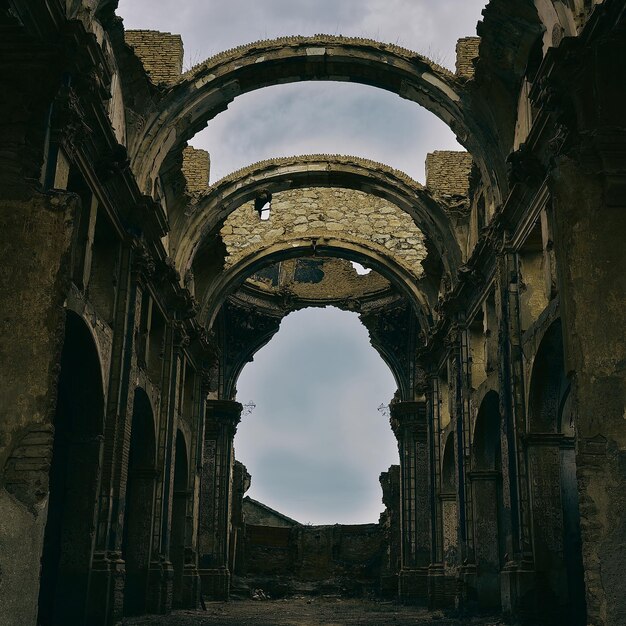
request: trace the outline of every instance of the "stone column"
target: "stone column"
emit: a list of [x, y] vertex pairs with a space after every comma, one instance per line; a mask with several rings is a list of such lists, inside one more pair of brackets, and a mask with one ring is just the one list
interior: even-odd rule
[[500, 382], [503, 422], [500, 447], [501, 455], [503, 514], [501, 522], [505, 541], [504, 551], [508, 556], [501, 572], [501, 598], [503, 611], [515, 615], [531, 609], [527, 604], [535, 584], [530, 527], [530, 510], [527, 474], [527, 461], [521, 439], [526, 429], [526, 418], [523, 356], [521, 346], [518, 260], [515, 252], [505, 246], [498, 256], [497, 271], [496, 307], [500, 314], [500, 365], [499, 378]]
[[227, 599], [229, 595], [230, 577], [229, 562], [230, 524], [232, 500], [232, 477], [234, 461], [233, 439], [241, 416], [242, 404], [228, 400], [207, 400], [205, 420], [200, 499], [199, 548], [199, 571], [203, 596], [212, 599]]
[[3, 270], [0, 280], [0, 306], [2, 313], [0, 332], [0, 370], [2, 374], [0, 397], [0, 455], [4, 461], [0, 468], [0, 553], [2, 557], [2, 583], [0, 587], [0, 603], [7, 625], [32, 624], [36, 621], [40, 563], [48, 503], [48, 475], [52, 454], [53, 430], [52, 424], [58, 377], [58, 356], [62, 348], [64, 315], [63, 306], [69, 279], [69, 253], [72, 229], [72, 217], [76, 210], [76, 198], [59, 193], [33, 194], [29, 197], [4, 199], [0, 202], [0, 260]]
[[428, 597], [428, 569], [430, 562], [430, 516], [431, 506], [429, 488], [429, 460], [425, 401], [391, 403], [391, 425], [398, 442], [400, 460], [401, 508], [401, 567], [399, 575], [399, 597], [405, 601], [426, 602]]
[[453, 604], [455, 599], [459, 571], [458, 523], [458, 517], [457, 494], [453, 492], [451, 493], [442, 493], [440, 497], [442, 511], [443, 541], [443, 551], [445, 582], [445, 599], [447, 604]]
[[445, 580], [443, 556], [443, 525], [441, 493], [441, 454], [439, 396], [439, 378], [435, 376], [430, 379], [428, 407], [428, 441], [430, 452], [430, 488], [429, 492], [431, 511], [431, 562], [428, 575], [428, 588], [429, 608], [438, 608], [446, 606], [452, 603], [454, 598], [447, 597]]
[[453, 357], [451, 361], [454, 398], [454, 423], [457, 482], [458, 541], [460, 566], [459, 571], [459, 579], [461, 583], [457, 590], [457, 602], [464, 603], [471, 599], [475, 585], [475, 576], [476, 572], [473, 539], [473, 525], [472, 485], [468, 475], [471, 461], [471, 411], [470, 407], [471, 383], [471, 367], [468, 330], [458, 326], [454, 326], [448, 338], [448, 343]]
[[131, 431], [133, 397], [129, 380], [133, 363], [135, 340], [135, 330], [138, 326], [141, 306], [142, 288], [151, 266], [140, 245], [135, 241], [122, 247], [118, 275], [118, 291], [116, 299], [110, 377], [107, 400], [107, 412], [105, 422], [105, 443], [103, 448], [102, 473], [98, 502], [96, 533], [89, 588], [86, 618], [90, 624], [99, 625], [115, 623], [122, 620], [125, 573], [125, 566], [121, 553]]
[[[205, 400], [210, 390], [211, 378], [207, 371], [202, 371], [195, 374], [194, 389], [194, 395], [196, 399], [194, 406], [192, 439], [190, 449], [191, 453], [189, 463], [191, 479], [189, 495], [187, 499], [187, 509], [185, 529], [185, 540], [184, 563], [181, 602], [183, 608], [195, 608], [199, 605], [200, 589], [200, 579], [198, 569], [198, 533], [201, 501], [199, 496], [202, 467], [202, 459], [204, 424], [206, 405]], [[201, 348], [197, 340], [196, 350], [200, 352]]]
[[166, 613], [171, 610], [173, 601], [173, 587], [174, 569], [171, 561], [170, 548], [170, 536], [173, 501], [174, 463], [173, 463], [177, 421], [180, 409], [178, 403], [180, 397], [179, 388], [181, 384], [183, 351], [189, 340], [181, 324], [177, 322], [166, 326], [165, 347], [163, 357], [163, 373], [158, 436], [158, 462], [163, 468], [163, 472], [157, 479], [152, 535], [152, 543], [147, 600], [147, 613]]

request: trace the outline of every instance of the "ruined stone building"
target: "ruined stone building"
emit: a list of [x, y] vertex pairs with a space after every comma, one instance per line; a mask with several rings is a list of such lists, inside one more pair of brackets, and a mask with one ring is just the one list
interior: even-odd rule
[[[288, 36], [223, 52], [182, 73], [182, 38], [153, 31], [124, 31], [114, 0], [0, 0], [0, 621], [4, 626], [115, 624], [126, 614], [157, 613], [228, 595], [245, 519], [246, 471], [234, 460], [233, 439], [243, 409], [235, 396], [238, 373], [292, 310], [331, 304], [358, 314], [399, 385], [389, 415], [399, 448], [399, 468], [383, 476], [387, 544], [380, 570], [385, 592], [432, 607], [465, 606], [502, 612], [531, 623], [612, 626], [626, 625], [626, 2], [620, 0], [490, 0], [474, 37], [459, 41], [455, 73], [407, 49], [366, 39]], [[366, 156], [307, 155], [255, 163], [208, 186], [209, 156], [187, 142], [240, 94], [282, 83], [313, 80], [350, 81], [382, 88], [425, 108], [448, 124], [466, 151], [428, 154], [426, 186]], [[345, 528], [337, 546], [357, 541]], [[374, 270], [357, 276], [351, 260]]]

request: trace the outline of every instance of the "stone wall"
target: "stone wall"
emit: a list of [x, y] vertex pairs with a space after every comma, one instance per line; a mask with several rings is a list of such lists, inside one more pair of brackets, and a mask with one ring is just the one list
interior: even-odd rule
[[274, 527], [289, 528], [299, 525], [299, 522], [288, 517], [249, 497], [245, 497], [242, 505], [246, 523], [249, 525], [268, 527]]
[[472, 158], [469, 153], [462, 151], [436, 151], [427, 155], [426, 162], [426, 186], [435, 196], [467, 196], [469, 191], [469, 177], [472, 165]]
[[422, 233], [408, 214], [386, 201], [359, 191], [334, 188], [306, 188], [300, 190], [286, 191], [275, 194], [271, 204], [270, 218], [264, 221], [260, 219], [252, 201], [243, 205], [228, 217], [221, 231], [221, 235], [227, 250], [226, 266], [230, 267], [252, 252], [277, 242], [288, 241], [294, 237], [331, 237], [361, 244], [386, 255], [392, 254], [396, 261], [418, 278], [423, 275], [422, 261], [427, 254]]
[[470, 79], [474, 77], [474, 61], [479, 55], [480, 37], [466, 37], [458, 40], [456, 47], [456, 74], [461, 78]]
[[263, 576], [281, 576], [280, 588], [266, 589], [273, 595], [306, 589], [313, 592], [332, 591], [359, 595], [365, 591], [378, 588], [384, 536], [378, 524], [317, 526], [295, 526], [290, 529], [246, 524], [245, 538], [245, 573], [259, 584], [277, 584], [275, 580], [260, 581]]
[[128, 30], [124, 33], [126, 43], [133, 48], [134, 52], [141, 61], [152, 82], [156, 84], [170, 83], [176, 81], [182, 73], [183, 57], [183, 43], [180, 35], [150, 30]]

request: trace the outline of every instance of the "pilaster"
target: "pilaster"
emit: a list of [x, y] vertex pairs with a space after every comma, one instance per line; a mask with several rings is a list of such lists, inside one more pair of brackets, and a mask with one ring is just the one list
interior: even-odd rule
[[401, 569], [399, 575], [399, 595], [402, 600], [410, 602], [428, 602], [428, 568], [430, 564], [431, 505], [429, 487], [429, 458], [426, 417], [426, 401], [392, 402], [390, 422], [398, 443], [400, 458], [401, 509]]
[[523, 356], [521, 344], [518, 258], [516, 253], [505, 245], [499, 253], [497, 260], [496, 285], [496, 306], [500, 314], [500, 366], [499, 375], [503, 424], [500, 436], [503, 512], [502, 526], [505, 539], [505, 552], [508, 556], [501, 572], [501, 604], [503, 612], [513, 615], [524, 615], [532, 613], [534, 606], [535, 575], [532, 551], [530, 504], [527, 463], [522, 438], [526, 430], [526, 417]]
[[212, 599], [227, 599], [229, 595], [230, 579], [231, 573], [229, 569], [230, 541], [230, 525], [232, 502], [232, 476], [234, 460], [233, 441], [243, 408], [240, 403], [228, 400], [207, 400], [206, 405], [200, 500], [199, 547], [199, 571], [203, 596]]

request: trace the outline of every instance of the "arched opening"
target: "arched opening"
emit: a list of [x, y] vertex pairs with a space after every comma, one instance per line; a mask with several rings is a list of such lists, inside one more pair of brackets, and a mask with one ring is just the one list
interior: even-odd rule
[[483, 398], [476, 420], [472, 451], [472, 470], [470, 475], [472, 486], [475, 560], [476, 566], [476, 596], [479, 606], [486, 609], [498, 609], [501, 604], [500, 571], [503, 565], [504, 548], [501, 527], [502, 513], [500, 436], [501, 420], [498, 394], [492, 391]]
[[235, 439], [236, 457], [246, 465], [252, 476], [251, 497], [302, 523], [327, 524], [339, 523], [350, 524], [376, 522], [382, 508], [378, 476], [392, 464], [398, 462], [396, 443], [386, 419], [376, 408], [388, 402], [398, 386], [387, 366], [370, 345], [367, 333], [353, 314], [330, 307], [326, 309], [308, 309], [288, 315], [282, 323], [278, 335], [256, 355], [254, 363], [244, 368], [237, 384], [237, 395], [243, 401], [254, 400], [256, 407], [251, 415], [243, 418]]
[[443, 527], [443, 557], [446, 577], [456, 582], [459, 564], [458, 531], [457, 496], [455, 469], [455, 454], [454, 433], [449, 433], [445, 443], [442, 465], [441, 482], [442, 519]]
[[146, 193], [152, 194], [163, 163], [171, 153], [178, 150], [238, 96], [264, 87], [311, 80], [345, 81], [373, 86], [396, 93], [408, 100], [416, 102], [448, 124], [463, 145], [473, 154], [485, 178], [493, 183], [494, 193], [498, 186], [494, 178], [498, 174], [487, 166], [487, 162], [496, 163], [498, 149], [480, 123], [484, 112], [478, 107], [472, 109], [471, 98], [465, 97], [463, 85], [452, 72], [413, 52], [396, 46], [363, 39], [355, 40], [338, 36], [319, 35], [315, 37], [290, 37], [250, 44], [208, 59], [181, 77], [161, 101], [132, 147], [131, 154], [134, 168]]
[[530, 477], [533, 547], [537, 581], [537, 604], [547, 623], [579, 626], [586, 623], [585, 589], [581, 545], [580, 520], [576, 474], [574, 417], [570, 393], [570, 383], [565, 373], [561, 319], [550, 326], [543, 337], [534, 360], [529, 390], [528, 413], [528, 464]]
[[188, 487], [189, 473], [186, 442], [183, 433], [178, 429], [176, 436], [176, 444], [174, 478], [174, 489], [171, 524], [170, 545], [170, 557], [174, 570], [173, 599], [173, 607], [179, 607], [183, 605], [184, 568], [185, 564], [185, 550], [187, 534], [187, 503], [189, 495]]
[[264, 88], [236, 98], [223, 113], [212, 119], [207, 127], [194, 136], [190, 143], [195, 147], [209, 151], [212, 159], [211, 183], [253, 162], [298, 154], [335, 154], [339, 145], [343, 154], [367, 154], [370, 158], [405, 172], [425, 184], [425, 155], [436, 150], [463, 150], [450, 128], [432, 113], [410, 101], [385, 91], [354, 83], [301, 82]]
[[47, 626], [83, 623], [93, 547], [95, 523], [95, 505], [100, 473], [102, 436], [104, 427], [104, 399], [100, 361], [97, 349], [90, 331], [83, 320], [72, 311], [67, 311], [54, 428], [53, 458], [50, 470], [50, 493], [42, 559], [38, 617], [38, 625]]
[[270, 192], [274, 197], [284, 191], [311, 188], [334, 188], [338, 190], [356, 190], [384, 200], [410, 216], [429, 242], [429, 246], [449, 273], [453, 274], [464, 258], [447, 210], [423, 186], [402, 172], [382, 164], [352, 156], [302, 155], [254, 164], [219, 181], [198, 197], [193, 214], [189, 216], [172, 216], [172, 252], [178, 268], [183, 272], [191, 267], [202, 245], [213, 236], [214, 229], [245, 203], [255, 200], [262, 194]]
[[135, 615], [145, 612], [149, 566], [151, 551], [152, 520], [156, 477], [155, 456], [155, 429], [153, 413], [149, 398], [143, 389], [137, 388], [134, 396], [126, 492], [122, 549], [122, 557], [125, 562], [124, 615]]
[[387, 252], [383, 253], [368, 247], [357, 241], [349, 241], [329, 235], [321, 241], [306, 239], [294, 239], [283, 241], [258, 249], [254, 249], [236, 264], [219, 274], [206, 288], [200, 297], [201, 307], [201, 316], [212, 324], [226, 298], [252, 274], [281, 260], [305, 257], [338, 258], [365, 263], [391, 282], [394, 286], [410, 303], [422, 328], [427, 329], [433, 320], [430, 305], [424, 292], [411, 273], [401, 265]]

